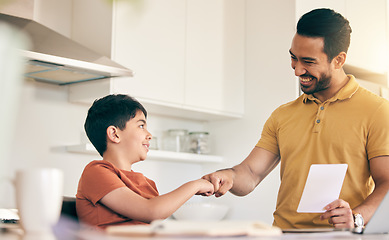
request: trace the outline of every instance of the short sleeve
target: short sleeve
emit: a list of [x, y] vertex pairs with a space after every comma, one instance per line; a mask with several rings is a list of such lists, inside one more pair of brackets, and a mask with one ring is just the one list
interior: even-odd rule
[[277, 155], [280, 155], [279, 151], [279, 147], [277, 139], [277, 125], [275, 121], [275, 112], [273, 112], [269, 118], [267, 120], [263, 128], [261, 135], [261, 137], [256, 146], [267, 150]]
[[94, 161], [85, 168], [80, 182], [79, 190], [85, 198], [89, 199], [94, 205], [103, 197], [110, 192], [116, 189], [122, 187], [126, 187], [122, 180], [121, 182], [120, 176], [120, 172], [111, 165], [98, 161]]
[[389, 155], [389, 101], [384, 101], [371, 118], [372, 122], [369, 128], [369, 133], [368, 133], [366, 146], [368, 158], [369, 159], [380, 156]]

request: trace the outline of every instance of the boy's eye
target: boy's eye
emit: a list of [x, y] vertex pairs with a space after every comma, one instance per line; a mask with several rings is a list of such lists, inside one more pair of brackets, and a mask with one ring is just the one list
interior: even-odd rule
[[144, 129], [144, 125], [142, 125], [144, 124], [140, 125], [140, 128]]

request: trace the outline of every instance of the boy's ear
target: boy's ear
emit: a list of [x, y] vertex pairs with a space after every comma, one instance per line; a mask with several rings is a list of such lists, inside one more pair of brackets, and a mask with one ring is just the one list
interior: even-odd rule
[[107, 129], [107, 138], [111, 141], [115, 143], [119, 143], [120, 141], [119, 135], [118, 133], [118, 129], [114, 126], [109, 126]]

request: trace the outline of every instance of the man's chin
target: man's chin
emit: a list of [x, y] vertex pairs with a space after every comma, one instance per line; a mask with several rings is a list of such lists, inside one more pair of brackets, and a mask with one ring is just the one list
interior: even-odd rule
[[309, 89], [302, 86], [300, 88], [302, 92], [309, 95], [309, 94], [313, 94], [315, 92], [311, 90], [309, 90]]

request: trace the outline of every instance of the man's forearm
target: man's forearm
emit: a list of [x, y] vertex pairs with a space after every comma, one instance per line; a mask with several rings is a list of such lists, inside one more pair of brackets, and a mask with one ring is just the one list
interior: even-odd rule
[[362, 214], [363, 218], [364, 218], [365, 224], [370, 220], [374, 213], [375, 212], [382, 201], [389, 189], [389, 181], [388, 183], [384, 183], [376, 184], [374, 191], [366, 198], [364, 202], [352, 210], [354, 211]]
[[235, 195], [240, 196], [244, 196], [248, 194], [254, 190], [257, 185], [257, 182], [255, 177], [251, 172], [248, 167], [242, 164], [238, 164], [240, 165], [234, 166], [233, 168], [229, 169], [234, 172], [234, 176], [233, 185], [229, 192], [233, 193]]

